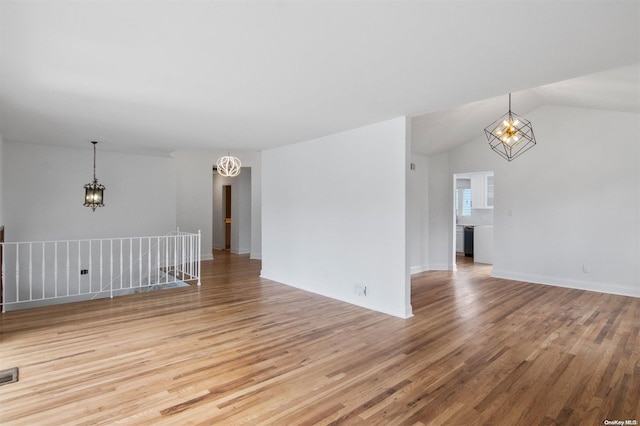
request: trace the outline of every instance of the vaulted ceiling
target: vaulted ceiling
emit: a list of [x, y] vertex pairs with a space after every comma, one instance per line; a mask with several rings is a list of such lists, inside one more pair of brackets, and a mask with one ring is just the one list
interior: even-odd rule
[[[554, 105], [593, 109], [599, 109], [622, 112], [640, 113], [640, 64], [636, 64], [545, 85], [512, 93], [512, 111], [526, 117], [528, 113], [544, 105]], [[484, 128], [508, 110], [508, 94], [498, 96], [445, 109], [412, 118], [412, 127], [413, 153], [428, 155], [447, 151], [456, 146], [477, 138], [484, 139]]]
[[4, 140], [85, 147], [89, 140], [101, 141], [103, 149], [163, 155], [178, 149], [264, 149], [302, 141], [404, 115], [414, 116], [414, 153], [437, 153], [472, 138], [506, 108], [506, 93], [514, 92], [514, 111], [522, 114], [545, 103], [639, 112], [638, 65], [640, 61], [640, 3], [636, 1], [551, 2], [547, 1], [254, 1], [22, 1], [2, 0], [0, 7], [0, 131]]

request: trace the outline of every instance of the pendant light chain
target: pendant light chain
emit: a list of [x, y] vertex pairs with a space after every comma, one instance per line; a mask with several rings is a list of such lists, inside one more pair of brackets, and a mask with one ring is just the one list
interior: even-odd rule
[[93, 141], [95, 142], [92, 142], [94, 150], [93, 163], [93, 174], [94, 182], [97, 181], [96, 176], [96, 148], [97, 142]]

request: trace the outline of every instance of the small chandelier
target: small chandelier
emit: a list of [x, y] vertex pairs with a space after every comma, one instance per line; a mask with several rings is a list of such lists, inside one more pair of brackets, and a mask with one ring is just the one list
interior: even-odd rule
[[87, 207], [91, 207], [94, 212], [97, 207], [104, 207], [103, 198], [103, 194], [105, 189], [104, 185], [98, 183], [96, 176], [96, 144], [99, 142], [93, 141], [92, 142], [94, 149], [93, 172], [93, 181], [85, 185], [84, 184], [85, 194], [85, 201], [83, 206]]
[[525, 152], [535, 145], [536, 142], [531, 123], [527, 120], [519, 116], [511, 111], [511, 92], [509, 95], [509, 111], [484, 129], [488, 141], [491, 148], [501, 156], [509, 161], [511, 161]]
[[223, 176], [228, 177], [234, 177], [239, 175], [241, 170], [241, 161], [236, 157], [231, 156], [227, 155], [219, 158], [216, 165], [218, 173]]

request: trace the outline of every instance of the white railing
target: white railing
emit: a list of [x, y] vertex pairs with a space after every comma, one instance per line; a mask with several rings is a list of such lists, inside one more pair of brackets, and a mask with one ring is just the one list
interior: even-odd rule
[[187, 233], [179, 230], [164, 236], [29, 242], [6, 242], [0, 244], [2, 259], [2, 311], [59, 303], [122, 295], [147, 290], [155, 286], [174, 286], [194, 281], [200, 286], [200, 233]]

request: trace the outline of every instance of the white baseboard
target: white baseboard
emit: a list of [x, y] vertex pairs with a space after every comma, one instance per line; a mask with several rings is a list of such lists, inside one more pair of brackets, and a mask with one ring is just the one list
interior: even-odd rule
[[431, 264], [427, 266], [423, 265], [410, 266], [410, 274], [412, 275], [428, 271], [443, 271], [456, 270], [455, 265], [441, 264]]
[[427, 271], [429, 271], [429, 267], [427, 266], [422, 265], [419, 265], [415, 266], [411, 266], [410, 269], [410, 274], [412, 275]]
[[617, 285], [609, 283], [601, 283], [567, 279], [531, 274], [525, 274], [516, 272], [500, 270], [493, 267], [492, 277], [519, 281], [537, 284], [541, 284], [574, 289], [626, 296], [636, 297], [640, 297], [640, 287], [632, 288]]
[[446, 264], [442, 263], [444, 264], [430, 264], [429, 266], [429, 270], [438, 271], [446, 270], [445, 271], [453, 270], [453, 265], [451, 264]]
[[[253, 259], [261, 259], [261, 256], [262, 255], [258, 254], [259, 257], [254, 257], [255, 255], [256, 254], [252, 253], [250, 248], [244, 248], [237, 250], [229, 250], [234, 254], [251, 254], [250, 258]], [[222, 251], [227, 250], [223, 247], [221, 247], [214, 245], [212, 250], [218, 250]]]
[[297, 289], [332, 299], [382, 313], [399, 318], [406, 319], [413, 316], [412, 310], [412, 306], [410, 305], [405, 309], [398, 307], [381, 306], [374, 303], [363, 303], [358, 300], [356, 300], [340, 297], [336, 295], [285, 282], [285, 280], [279, 279], [275, 276], [261, 269], [260, 277]]
[[244, 248], [246, 249], [237, 249], [239, 250], [230, 249], [231, 253], [236, 254], [242, 254], [240, 255], [246, 254], [250, 254], [252, 250]]

